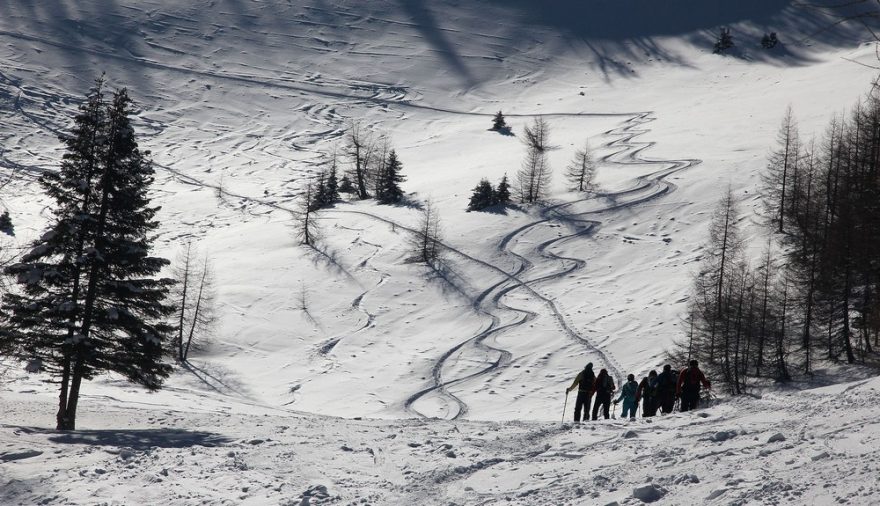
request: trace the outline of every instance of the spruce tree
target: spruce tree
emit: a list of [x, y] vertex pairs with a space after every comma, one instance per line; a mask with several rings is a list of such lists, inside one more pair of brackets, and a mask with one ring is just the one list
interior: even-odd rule
[[499, 110], [493, 118], [493, 125], [491, 130], [496, 131], [503, 131], [509, 128], [507, 124], [503, 115], [502, 111]]
[[496, 190], [494, 194], [493, 204], [509, 205], [511, 196], [510, 187], [506, 173], [502, 179], [499, 183]]
[[9, 235], [13, 235], [14, 229], [12, 221], [8, 210], [4, 210], [2, 214], [0, 214], [0, 231]]
[[159, 225], [154, 219], [158, 208], [149, 206], [148, 189], [153, 180], [152, 164], [138, 148], [130, 120], [131, 102], [125, 89], [115, 92], [111, 103], [103, 99], [103, 81], [99, 80], [76, 116], [71, 134], [61, 139], [67, 147], [59, 172], [42, 177], [41, 185], [55, 202], [51, 226], [20, 261], [5, 270], [17, 278], [21, 291], [3, 298], [10, 326], [2, 333], [20, 359], [39, 360], [60, 384], [58, 430], [74, 430], [81, 382], [111, 371], [152, 390], [159, 388], [171, 369], [163, 360], [163, 346], [174, 329], [166, 321], [174, 308], [164, 302], [173, 281], [155, 277], [169, 261], [149, 255], [153, 232]]
[[311, 203], [311, 211], [317, 210], [327, 205], [328, 201], [326, 183], [327, 175], [325, 171], [321, 170], [318, 174], [315, 181]]
[[339, 193], [343, 193], [352, 194], [356, 192], [356, 190], [351, 180], [348, 176], [344, 174], [339, 183], [338, 190]]
[[389, 204], [399, 202], [403, 197], [403, 192], [399, 185], [405, 178], [402, 174], [402, 165], [393, 148], [389, 153], [377, 186], [377, 199], [380, 204]]
[[467, 211], [479, 211], [495, 204], [495, 191], [492, 187], [491, 183], [486, 179], [482, 179], [478, 185], [474, 189], [468, 204]]
[[339, 189], [338, 174], [337, 159], [335, 151], [328, 172], [324, 197], [327, 205], [332, 204], [339, 200]]
[[730, 33], [730, 29], [723, 27], [720, 29], [720, 33], [716, 42], [715, 43], [713, 52], [717, 54], [723, 54], [730, 48], [734, 47], [733, 37]]

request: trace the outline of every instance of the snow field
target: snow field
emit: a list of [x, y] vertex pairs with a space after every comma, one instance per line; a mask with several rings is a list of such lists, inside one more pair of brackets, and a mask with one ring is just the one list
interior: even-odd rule
[[[427, 7], [414, 2], [150, 2], [59, 2], [57, 9], [13, 1], [0, 15], [0, 171], [2, 204], [15, 212], [13, 247], [27, 245], [50, 217], [34, 177], [62, 156], [56, 140], [95, 74], [105, 69], [113, 84], [129, 86], [143, 108], [136, 119], [142, 147], [152, 150], [158, 168], [154, 201], [162, 207], [157, 250], [171, 259], [185, 238], [195, 237], [216, 266], [221, 320], [214, 344], [152, 396], [110, 377], [85, 384], [79, 433], [67, 436], [51, 431], [55, 387], [10, 369], [0, 396], [0, 503], [343, 504], [639, 504], [632, 490], [654, 482], [665, 504], [870, 504], [876, 500], [875, 379], [802, 392], [773, 391], [758, 399], [734, 399], [698, 413], [633, 424], [617, 420], [574, 429], [558, 428], [565, 388], [587, 360], [620, 376], [661, 367], [665, 350], [676, 336], [711, 211], [728, 184], [742, 204], [744, 233], [762, 245], [756, 185], [784, 109], [790, 103], [807, 137], [864, 93], [873, 78], [874, 46], [834, 40], [799, 43], [816, 26], [796, 23], [784, 3], [738, 2], [743, 12], [646, 34], [584, 20], [605, 37], [547, 23], [520, 4], [441, 2]], [[297, 246], [292, 227], [297, 194], [326, 151], [340, 142], [350, 119], [388, 134], [403, 163], [411, 202], [432, 198], [443, 220], [445, 260], [439, 271], [408, 262], [408, 230], [418, 222], [418, 209], [349, 201], [319, 213], [325, 235], [317, 251]], [[494, 182], [517, 171], [524, 151], [517, 137], [486, 131], [500, 108], [517, 134], [537, 114], [551, 126], [553, 182], [547, 205], [495, 213], [465, 213], [469, 192], [483, 176]], [[742, 58], [711, 55], [705, 37], [720, 24], [731, 24], [739, 38], [778, 26], [787, 50], [768, 57], [744, 43]], [[587, 198], [565, 191], [562, 169], [587, 139], [595, 152], [601, 193]]]

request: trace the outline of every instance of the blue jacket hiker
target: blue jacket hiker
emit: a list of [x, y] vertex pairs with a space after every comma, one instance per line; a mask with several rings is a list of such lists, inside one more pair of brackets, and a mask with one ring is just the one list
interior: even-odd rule
[[614, 402], [615, 406], [623, 399], [623, 407], [621, 416], [625, 418], [626, 417], [635, 418], [636, 414], [637, 402], [636, 398], [638, 389], [638, 384], [634, 379], [634, 374], [628, 374], [627, 381], [623, 386], [620, 395]]

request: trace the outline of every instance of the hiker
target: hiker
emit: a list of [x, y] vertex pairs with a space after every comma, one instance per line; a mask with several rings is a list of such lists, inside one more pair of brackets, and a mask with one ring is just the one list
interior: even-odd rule
[[629, 412], [629, 418], [634, 419], [636, 416], [637, 403], [636, 398], [638, 388], [638, 384], [634, 379], [634, 375], [630, 373], [627, 377], [627, 381], [622, 388], [619, 397], [614, 402], [615, 407], [623, 399], [623, 406], [621, 416], [622, 418], [626, 418]]
[[676, 382], [677, 380], [670, 364], [665, 364], [662, 371], [657, 378], [657, 400], [662, 413], [669, 414], [673, 412], [676, 396]]
[[656, 371], [652, 370], [647, 377], [643, 378], [639, 384], [636, 396], [636, 405], [642, 400], [642, 417], [650, 417], [655, 415], [658, 407], [658, 376]]
[[596, 377], [593, 371], [593, 363], [588, 363], [585, 367], [576, 377], [570, 387], [566, 388], [566, 395], [577, 387], [578, 393], [575, 405], [574, 420], [578, 424], [581, 420], [581, 413], [583, 412], [584, 421], [589, 421], [589, 415], [590, 407], [594, 384]]
[[616, 390], [613, 379], [611, 378], [606, 369], [602, 368], [595, 380], [593, 389], [596, 393], [596, 397], [592, 411], [592, 420], [597, 420], [598, 412], [600, 405], [602, 406], [604, 418], [608, 420], [612, 393]]
[[707, 389], [711, 389], [711, 384], [706, 378], [702, 371], [698, 367], [698, 362], [695, 360], [691, 360], [688, 367], [682, 370], [678, 379], [676, 391], [676, 396], [680, 398], [680, 411], [685, 412], [696, 408], [700, 399], [700, 391], [701, 385]]

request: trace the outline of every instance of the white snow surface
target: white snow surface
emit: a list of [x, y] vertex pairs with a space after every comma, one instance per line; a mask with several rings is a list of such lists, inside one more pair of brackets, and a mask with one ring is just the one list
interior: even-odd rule
[[[153, 197], [162, 208], [157, 251], [172, 259], [185, 238], [196, 237], [215, 265], [220, 320], [213, 343], [151, 395], [112, 376], [85, 383], [76, 433], [52, 431], [57, 393], [45, 376], [25, 374], [21, 365], [6, 363], [0, 395], [0, 504], [611, 504], [639, 504], [653, 492], [662, 504], [878, 504], [878, 379], [822, 370], [814, 383], [720, 402], [701, 411], [636, 422], [602, 421], [578, 427], [560, 426], [565, 388], [588, 360], [620, 377], [660, 367], [679, 326], [712, 209], [729, 184], [741, 203], [744, 234], [762, 244], [758, 179], [784, 110], [791, 104], [807, 137], [865, 93], [874, 78], [875, 47], [849, 23], [821, 30], [834, 20], [780, 1], [683, 0], [673, 7], [649, 0], [610, 1], [586, 11], [581, 2], [411, 1], [69, 0], [47, 3], [11, 0], [0, 5], [0, 203], [11, 212], [16, 234], [4, 246], [24, 249], [43, 232], [49, 215], [35, 178], [57, 167], [62, 151], [58, 141], [89, 84], [104, 70], [114, 86], [127, 86], [139, 104], [136, 126], [142, 148], [151, 150], [158, 171]], [[319, 213], [324, 235], [316, 250], [297, 245], [292, 228], [297, 194], [353, 119], [388, 135], [404, 165], [409, 206], [351, 201]], [[518, 169], [524, 151], [516, 135], [538, 114], [551, 126], [553, 187], [546, 204], [484, 213], [464, 212], [470, 191], [484, 176], [495, 182]], [[439, 208], [444, 230], [444, 264], [438, 271], [409, 261], [408, 236], [427, 197]], [[587, 197], [567, 191], [561, 171], [585, 140], [595, 149], [601, 193]], [[711, 54], [712, 38], [720, 26], [731, 26], [738, 47], [733, 56]], [[486, 130], [498, 109], [505, 111], [514, 137]], [[769, 53], [757, 45], [763, 32], [777, 31], [783, 44]]]

